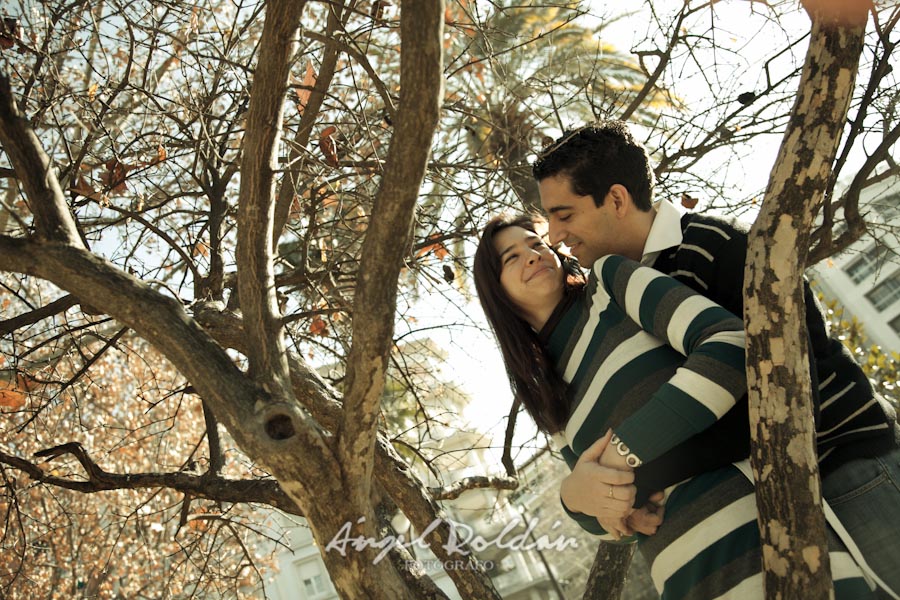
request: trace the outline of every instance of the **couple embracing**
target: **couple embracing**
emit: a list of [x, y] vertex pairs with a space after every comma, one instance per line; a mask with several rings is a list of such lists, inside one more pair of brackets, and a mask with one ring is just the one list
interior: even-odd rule
[[[564, 509], [585, 529], [613, 541], [637, 541], [661, 598], [763, 598], [762, 559], [753, 482], [747, 463], [750, 447], [742, 320], [742, 287], [748, 231], [739, 222], [699, 215], [682, 215], [665, 199], [653, 205], [654, 178], [647, 153], [622, 122], [613, 121], [568, 132], [541, 153], [533, 167], [549, 226], [549, 244], [540, 218], [495, 216], [484, 229], [475, 258], [474, 273], [479, 298], [501, 349], [510, 384], [539, 429], [550, 434], [572, 470], [559, 490]], [[824, 497], [837, 516], [829, 530], [829, 554], [837, 598], [892, 598], [900, 587], [900, 452], [896, 412], [875, 391], [842, 343], [829, 337], [822, 312], [807, 285], [805, 290], [819, 462]], [[578, 261], [556, 249], [563, 242]], [[591, 270], [585, 276], [577, 261]]]

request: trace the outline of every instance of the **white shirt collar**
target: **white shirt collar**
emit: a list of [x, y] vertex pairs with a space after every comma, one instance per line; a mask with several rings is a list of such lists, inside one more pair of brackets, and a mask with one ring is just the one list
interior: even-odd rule
[[652, 265], [661, 252], [669, 248], [675, 247], [681, 244], [683, 238], [681, 226], [681, 213], [669, 200], [661, 200], [653, 207], [657, 211], [650, 229], [643, 251], [641, 263], [645, 265]]

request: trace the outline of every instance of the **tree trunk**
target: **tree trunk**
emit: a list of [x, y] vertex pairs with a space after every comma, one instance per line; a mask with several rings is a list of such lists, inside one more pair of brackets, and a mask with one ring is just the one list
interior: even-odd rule
[[811, 0], [804, 5], [812, 19], [812, 32], [798, 94], [758, 217], [750, 233], [745, 280], [745, 321], [747, 333], [747, 368], [753, 448], [751, 458], [755, 479], [767, 598], [827, 598], [833, 595], [818, 474], [804, 314], [803, 273], [813, 222], [820, 209], [848, 111], [862, 46], [866, 19], [865, 5], [848, 1], [836, 9]]
[[595, 560], [588, 578], [583, 596], [583, 600], [617, 600], [624, 589], [626, 577], [637, 544], [612, 544], [600, 542]]
[[[42, 176], [28, 178], [26, 188], [41, 238], [21, 239], [0, 236], [0, 260], [4, 269], [36, 275], [92, 303], [154, 345], [187, 379], [250, 458], [270, 471], [307, 518], [341, 597], [389, 600], [444, 596], [438, 589], [385, 552], [380, 560], [385, 532], [376, 520], [370, 485], [377, 433], [375, 427], [357, 428], [350, 442], [363, 448], [363, 456], [344, 456], [337, 450], [346, 446], [299, 407], [290, 384], [287, 355], [279, 341], [282, 334], [276, 305], [272, 301], [271, 246], [274, 194], [271, 172], [281, 123], [283, 101], [293, 50], [293, 30], [300, 7], [285, 0], [268, 5], [267, 19], [279, 21], [266, 30], [256, 97], [269, 90], [273, 96], [253, 105], [245, 141], [239, 227], [247, 226], [239, 242], [239, 292], [245, 319], [242, 331], [251, 361], [249, 376], [237, 368], [233, 361], [185, 311], [180, 302], [162, 294], [83, 248], [54, 174], [26, 120], [17, 112], [7, 79], [0, 77], [0, 135], [17, 173], [38, 173]], [[412, 196], [405, 204], [408, 215], [389, 222], [411, 221], [435, 124], [441, 85], [440, 49], [443, 8], [441, 0], [426, 0], [408, 5], [402, 12], [403, 59], [400, 122], [411, 121], [392, 138], [392, 163], [400, 172], [391, 176], [404, 182], [382, 192], [382, 203]], [[481, 573], [467, 580], [470, 598], [497, 597], [488, 579]], [[378, 407], [355, 403], [360, 423], [374, 423]], [[409, 174], [409, 162], [395, 164], [415, 153], [417, 173]], [[403, 238], [383, 245], [400, 247], [401, 255], [409, 249]], [[382, 278], [383, 285], [396, 286], [396, 274]], [[367, 382], [367, 390], [383, 386], [383, 373], [380, 380]], [[424, 103], [426, 111], [431, 123], [421, 123]], [[391, 320], [396, 309], [392, 303], [387, 312]], [[338, 545], [324, 551], [334, 539]]]

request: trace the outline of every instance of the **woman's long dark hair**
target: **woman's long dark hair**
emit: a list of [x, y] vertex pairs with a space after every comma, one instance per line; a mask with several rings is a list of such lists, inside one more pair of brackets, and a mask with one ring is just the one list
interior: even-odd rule
[[[474, 259], [474, 281], [480, 302], [500, 348], [512, 391], [522, 402], [539, 429], [544, 432], [553, 433], [560, 431], [567, 421], [569, 407], [565, 392], [566, 386], [538, 339], [538, 335], [524, 319], [519, 316], [519, 311], [500, 284], [501, 262], [494, 243], [494, 236], [503, 229], [514, 226], [536, 233], [536, 223], [542, 221], [540, 217], [529, 215], [512, 216], [502, 215], [491, 219], [484, 228]], [[565, 272], [567, 288], [579, 288], [585, 284], [585, 278], [575, 259], [565, 256], [554, 250], [560, 258]]]

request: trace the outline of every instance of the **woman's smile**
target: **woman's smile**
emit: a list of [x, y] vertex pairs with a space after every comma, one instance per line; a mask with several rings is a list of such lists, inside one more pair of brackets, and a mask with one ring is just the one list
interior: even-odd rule
[[542, 265], [536, 269], [525, 281], [528, 282], [540, 275], [548, 272], [552, 272], [551, 267], [546, 265]]

